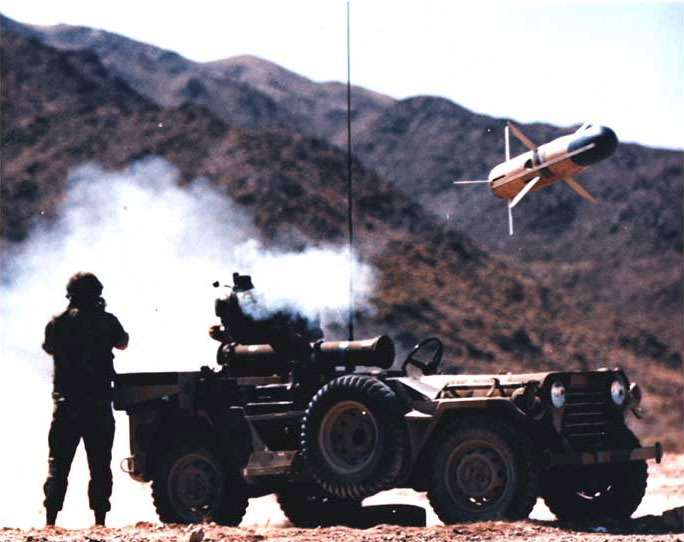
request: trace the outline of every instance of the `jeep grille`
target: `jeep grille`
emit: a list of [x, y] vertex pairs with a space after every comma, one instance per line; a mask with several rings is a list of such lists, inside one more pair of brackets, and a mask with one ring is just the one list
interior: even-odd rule
[[601, 449], [605, 441], [607, 420], [610, 406], [608, 394], [604, 391], [575, 390], [571, 389], [566, 392], [566, 404], [563, 418], [562, 435], [567, 438], [572, 449], [581, 450]]

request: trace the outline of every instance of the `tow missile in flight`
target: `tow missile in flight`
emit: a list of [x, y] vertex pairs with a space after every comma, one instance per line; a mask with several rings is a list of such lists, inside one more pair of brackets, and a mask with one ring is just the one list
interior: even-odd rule
[[[618, 140], [614, 132], [608, 127], [585, 123], [575, 133], [560, 137], [540, 146], [535, 145], [514, 123], [507, 122], [505, 129], [505, 146], [506, 160], [493, 168], [490, 172], [487, 180], [456, 181], [454, 184], [488, 183], [494, 196], [508, 200], [509, 233], [513, 236], [513, 221], [512, 210], [528, 193], [562, 180], [564, 181], [583, 198], [593, 203], [598, 201], [571, 177], [586, 169], [591, 165], [612, 155], [617, 148]], [[511, 159], [510, 153], [510, 131], [530, 150]]]

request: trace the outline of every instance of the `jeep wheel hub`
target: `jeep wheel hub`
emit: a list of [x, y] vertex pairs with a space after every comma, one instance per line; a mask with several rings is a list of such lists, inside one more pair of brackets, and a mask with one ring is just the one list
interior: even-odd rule
[[379, 432], [376, 420], [370, 411], [362, 404], [355, 401], [345, 401], [337, 404], [326, 414], [322, 421], [319, 436], [319, 447], [324, 458], [333, 470], [343, 474], [354, 474], [363, 470], [372, 462], [376, 453]]
[[221, 475], [216, 466], [201, 456], [192, 454], [181, 458], [173, 467], [170, 473], [169, 480], [171, 499], [178, 511], [187, 514], [200, 516], [205, 513], [216, 503], [221, 491], [220, 483]]
[[482, 508], [490, 505], [498, 501], [504, 493], [509, 479], [509, 466], [496, 448], [485, 442], [465, 442], [453, 451], [447, 463], [446, 475], [448, 480], [449, 491], [454, 499], [469, 508]]
[[467, 496], [480, 497], [489, 494], [497, 484], [498, 480], [496, 470], [496, 466], [486, 454], [479, 452], [474, 452], [463, 458], [456, 470], [456, 474], [459, 485]]

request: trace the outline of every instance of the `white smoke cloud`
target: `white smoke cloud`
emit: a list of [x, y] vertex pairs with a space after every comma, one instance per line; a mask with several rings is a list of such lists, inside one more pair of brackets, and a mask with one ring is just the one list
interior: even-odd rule
[[[252, 316], [263, 317], [272, 312], [282, 310], [294, 310], [310, 319], [321, 317], [324, 322], [344, 320], [349, 301], [349, 273], [348, 252], [317, 248], [311, 248], [299, 253], [287, 253], [265, 252], [257, 241], [249, 241], [241, 247], [240, 253], [242, 257], [239, 268], [248, 270], [252, 274], [256, 287], [254, 291], [255, 305], [251, 307]], [[365, 305], [374, 283], [372, 269], [355, 261], [354, 270], [355, 306]]]
[[[47, 434], [51, 410], [50, 395], [52, 359], [40, 350], [44, 327], [51, 315], [61, 312], [66, 305], [65, 284], [70, 275], [81, 270], [94, 272], [104, 285], [103, 295], [132, 338], [126, 352], [116, 352], [115, 367], [118, 372], [196, 370], [202, 365], [214, 366], [217, 343], [208, 338], [207, 328], [219, 320], [213, 315], [213, 300], [226, 292], [211, 287], [215, 279], [227, 284], [234, 270], [252, 276], [262, 303], [271, 310], [292, 308], [310, 317], [319, 314], [323, 323], [345, 322], [349, 292], [347, 248], [311, 248], [298, 254], [263, 249], [249, 215], [213, 187], [207, 179], [197, 179], [184, 189], [177, 185], [178, 171], [164, 159], [148, 157], [119, 172], [109, 172], [94, 164], [83, 165], [68, 175], [67, 190], [56, 223], [38, 228], [21, 247], [3, 247], [0, 312], [0, 392], [1, 430], [4, 442], [0, 471], [5, 501], [0, 500], [0, 526], [29, 526], [43, 523], [42, 486], [47, 468]], [[124, 524], [155, 519], [147, 493], [121, 472], [116, 476], [110, 524]], [[86, 497], [87, 469], [81, 449], [72, 470], [65, 508], [57, 522], [65, 526], [86, 526], [92, 523]], [[356, 306], [369, 306], [365, 298], [373, 291], [373, 270], [359, 261], [354, 262]], [[114, 468], [128, 454], [127, 418], [119, 412], [113, 460]]]

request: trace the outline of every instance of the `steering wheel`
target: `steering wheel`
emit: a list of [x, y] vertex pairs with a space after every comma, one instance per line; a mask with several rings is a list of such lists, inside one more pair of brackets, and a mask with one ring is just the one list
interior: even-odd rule
[[[406, 370], [407, 365], [412, 365], [420, 369], [424, 375], [429, 375], [436, 374], [437, 369], [441, 361], [443, 353], [443, 343], [436, 337], [429, 337], [416, 345], [409, 354], [402, 365], [402, 370]], [[430, 361], [426, 363], [416, 358], [416, 354], [422, 349], [431, 345], [435, 350]]]

